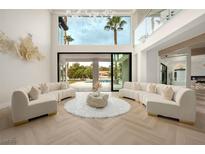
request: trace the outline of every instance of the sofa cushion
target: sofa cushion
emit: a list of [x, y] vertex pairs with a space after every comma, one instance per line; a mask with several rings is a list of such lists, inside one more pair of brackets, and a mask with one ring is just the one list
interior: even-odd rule
[[140, 83], [141, 90], [146, 91], [147, 89], [147, 87], [148, 83]]
[[49, 93], [45, 93], [47, 94], [42, 94], [38, 96], [40, 97], [36, 100], [34, 100], [30, 101], [29, 106], [36, 105], [34, 104], [39, 104], [47, 102], [56, 101], [56, 99], [54, 95]]
[[172, 100], [175, 101], [176, 101], [176, 97], [179, 90], [180, 92], [180, 89], [184, 88], [180, 86], [171, 86], [174, 92]]
[[132, 86], [132, 89], [135, 90], [141, 90], [141, 88], [140, 83], [136, 82], [134, 82]]
[[54, 96], [48, 93], [44, 94], [43, 94], [39, 96], [39, 99], [31, 101], [28, 105], [26, 118], [29, 119], [43, 115], [51, 113], [53, 113], [57, 112], [57, 102], [54, 97]]
[[[178, 86], [170, 85], [169, 84], [170, 88], [171, 86], [174, 92], [172, 99], [174, 101], [176, 101], [176, 95], [178, 91], [182, 88], [184, 87]], [[168, 85], [162, 84], [157, 84], [157, 93], [161, 95], [162, 95], [163, 89]]]
[[132, 85], [134, 84], [131, 82], [124, 82], [123, 88], [128, 89], [132, 89], [134, 87]]
[[47, 84], [49, 85], [49, 91], [53, 91], [60, 90], [61, 86], [61, 83], [55, 82], [57, 83], [51, 83]]
[[70, 97], [74, 97], [75, 95], [75, 89], [71, 88], [68, 88], [60, 91], [60, 96], [59, 94], [60, 98], [61, 99], [62, 99]]
[[156, 93], [160, 95], [162, 95], [163, 89], [168, 85], [162, 84], [157, 84], [156, 87]]
[[47, 83], [41, 83], [40, 86], [41, 94], [48, 93], [49, 91], [49, 87]]
[[68, 84], [65, 82], [61, 82], [60, 90], [61, 89], [67, 89], [68, 88]]
[[154, 93], [156, 93], [156, 85], [155, 84], [151, 84], [151, 83], [147, 85], [147, 92]]
[[29, 98], [29, 100], [34, 100], [38, 99], [40, 94], [40, 90], [36, 87], [32, 87], [28, 94]]
[[119, 97], [125, 97], [133, 99], [138, 101], [139, 100], [138, 97], [137, 92], [136, 94], [137, 91], [130, 89], [122, 88], [124, 89], [120, 89], [119, 92]]
[[163, 96], [157, 94], [151, 93], [147, 94], [144, 98], [144, 103], [146, 106], [148, 102], [152, 102], [163, 103], [168, 104], [177, 105], [177, 103], [171, 100], [164, 99]]
[[[60, 91], [61, 90], [54, 90], [56, 91], [51, 91], [48, 93], [46, 94], [50, 95], [49, 94], [53, 96], [51, 97], [54, 97], [56, 101], [59, 101]], [[44, 95], [45, 95], [45, 94], [44, 93]]]
[[173, 87], [167, 86], [163, 89], [162, 94], [163, 98], [168, 100], [172, 100], [174, 92], [172, 88]]
[[147, 102], [146, 108], [147, 112], [153, 114], [160, 115], [168, 117], [177, 118], [177, 119], [179, 118], [180, 108], [179, 104], [175, 102], [171, 101], [165, 99], [155, 98], [154, 99], [148, 98], [146, 104]]
[[145, 98], [147, 94], [150, 94], [148, 92], [144, 91], [135, 91], [135, 95], [139, 96], [137, 97], [137, 101], [140, 101], [142, 104], [144, 102], [144, 98]]

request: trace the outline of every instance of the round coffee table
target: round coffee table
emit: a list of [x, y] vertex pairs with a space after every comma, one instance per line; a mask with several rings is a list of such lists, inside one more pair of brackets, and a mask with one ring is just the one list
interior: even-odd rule
[[91, 93], [87, 96], [87, 104], [92, 107], [98, 108], [102, 108], [106, 106], [107, 104], [109, 95], [107, 94], [101, 94], [98, 96], [96, 96]]

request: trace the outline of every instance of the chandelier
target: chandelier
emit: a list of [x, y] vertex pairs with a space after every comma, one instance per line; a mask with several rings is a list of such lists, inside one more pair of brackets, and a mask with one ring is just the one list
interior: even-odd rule
[[111, 16], [113, 15], [113, 11], [108, 9], [100, 10], [102, 9], [98, 10], [87, 10], [84, 9], [80, 10], [66, 10], [66, 15], [69, 16], [75, 17], [76, 16], [82, 16], [97, 17]]

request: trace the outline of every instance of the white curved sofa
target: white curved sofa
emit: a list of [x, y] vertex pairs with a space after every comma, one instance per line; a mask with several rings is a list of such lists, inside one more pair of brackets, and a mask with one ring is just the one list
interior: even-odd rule
[[36, 85], [23, 87], [14, 91], [12, 95], [11, 111], [12, 115], [12, 119], [14, 123], [16, 125], [27, 122], [30, 119], [44, 115], [48, 114], [48, 115], [57, 113], [57, 102], [65, 98], [71, 97], [75, 97], [75, 90], [72, 88], [61, 89], [61, 83], [46, 83], [48, 87], [48, 92], [43, 94], [40, 94], [38, 99], [34, 100], [29, 100], [29, 98], [28, 94], [32, 87], [36, 87], [40, 88], [40, 85]]
[[[156, 93], [153, 93], [147, 92], [147, 87], [149, 83], [126, 82], [125, 82], [125, 84], [129, 84], [132, 86], [130, 87], [123, 88], [119, 90], [119, 96], [121, 97], [125, 97], [133, 99], [142, 103], [146, 106], [146, 108], [147, 112], [151, 115], [160, 115], [173, 118], [178, 119], [183, 122], [190, 123], [195, 123], [196, 107], [196, 98], [195, 93], [193, 90], [179, 86], [171, 86], [174, 92], [174, 94], [172, 100], [168, 100], [163, 97], [162, 94], [163, 89], [169, 85], [159, 84], [155, 84], [156, 86]], [[140, 85], [140, 89], [139, 86], [135, 88], [135, 84]]]

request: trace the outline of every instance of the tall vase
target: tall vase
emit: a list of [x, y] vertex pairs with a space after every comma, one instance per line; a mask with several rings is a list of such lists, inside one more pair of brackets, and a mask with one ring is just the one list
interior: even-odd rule
[[100, 96], [100, 92], [99, 89], [98, 89], [94, 91], [93, 94], [94, 97], [99, 97]]
[[99, 89], [96, 91], [98, 96], [100, 96], [100, 90]]

